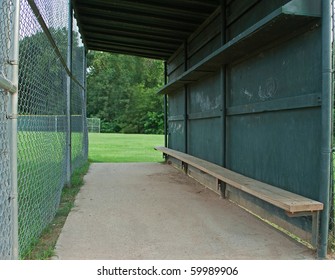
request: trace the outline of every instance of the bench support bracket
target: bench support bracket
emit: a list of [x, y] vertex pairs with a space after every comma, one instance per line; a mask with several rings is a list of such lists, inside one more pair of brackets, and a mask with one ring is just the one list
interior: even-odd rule
[[220, 193], [220, 197], [224, 199], [228, 198], [227, 197], [226, 188], [226, 183], [220, 180], [221, 179], [216, 179], [217, 183], [217, 189]]
[[186, 175], [187, 173], [188, 175], [188, 163], [182, 161], [182, 169]]
[[290, 217], [296, 217], [311, 216], [312, 218], [312, 238], [311, 242], [313, 247], [316, 248], [318, 244], [319, 230], [319, 211], [316, 211], [312, 212], [302, 212], [294, 213], [286, 212], [287, 216]]

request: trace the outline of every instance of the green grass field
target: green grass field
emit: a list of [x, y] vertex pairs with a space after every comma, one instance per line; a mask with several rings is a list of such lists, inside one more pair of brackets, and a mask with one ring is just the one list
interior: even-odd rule
[[154, 149], [155, 146], [164, 146], [164, 135], [151, 135], [129, 134], [89, 133], [89, 161], [94, 162], [159, 162], [163, 161], [162, 154]]

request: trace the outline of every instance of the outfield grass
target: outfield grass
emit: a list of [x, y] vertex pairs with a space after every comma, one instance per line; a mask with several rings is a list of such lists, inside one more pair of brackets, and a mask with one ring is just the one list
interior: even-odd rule
[[161, 162], [163, 159], [161, 153], [154, 150], [155, 146], [164, 146], [164, 136], [162, 135], [121, 134], [94, 133], [89, 133], [89, 161], [94, 162]]

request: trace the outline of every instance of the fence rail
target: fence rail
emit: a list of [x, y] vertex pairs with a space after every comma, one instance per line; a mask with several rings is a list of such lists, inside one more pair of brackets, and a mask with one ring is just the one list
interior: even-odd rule
[[[59, 205], [61, 192], [67, 181], [67, 169], [72, 172], [87, 161], [87, 139], [85, 82], [86, 54], [75, 20], [69, 18], [69, 0], [54, 0], [0, 0], [0, 158], [0, 259], [9, 259], [22, 258], [27, 255], [45, 227], [53, 218]], [[10, 110], [12, 94], [17, 90], [10, 77], [12, 59], [11, 51], [15, 42], [12, 30], [15, 30], [14, 17], [16, 11], [20, 11], [19, 37], [17, 41], [20, 47], [19, 56], [20, 60], [17, 114], [12, 115]], [[12, 130], [11, 119], [17, 119], [17, 158], [11, 154], [10, 142]], [[13, 204], [13, 176], [18, 182], [18, 208]], [[12, 163], [17, 161], [17, 176], [14, 176]], [[18, 254], [14, 249], [17, 237], [18, 233]], [[72, 58], [72, 67], [68, 67], [68, 58]], [[66, 156], [71, 146], [70, 159]], [[67, 49], [70, 42], [72, 49]], [[71, 87], [66, 87], [69, 80]], [[71, 102], [67, 103], [68, 95]], [[19, 214], [17, 218], [15, 207]]]

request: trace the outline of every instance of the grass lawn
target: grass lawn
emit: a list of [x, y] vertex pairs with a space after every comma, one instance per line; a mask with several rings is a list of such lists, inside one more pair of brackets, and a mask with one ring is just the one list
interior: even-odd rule
[[104, 133], [89, 133], [89, 161], [94, 162], [160, 162], [163, 160], [162, 153], [154, 150], [155, 146], [164, 146], [164, 136], [162, 135], [121, 134]]

